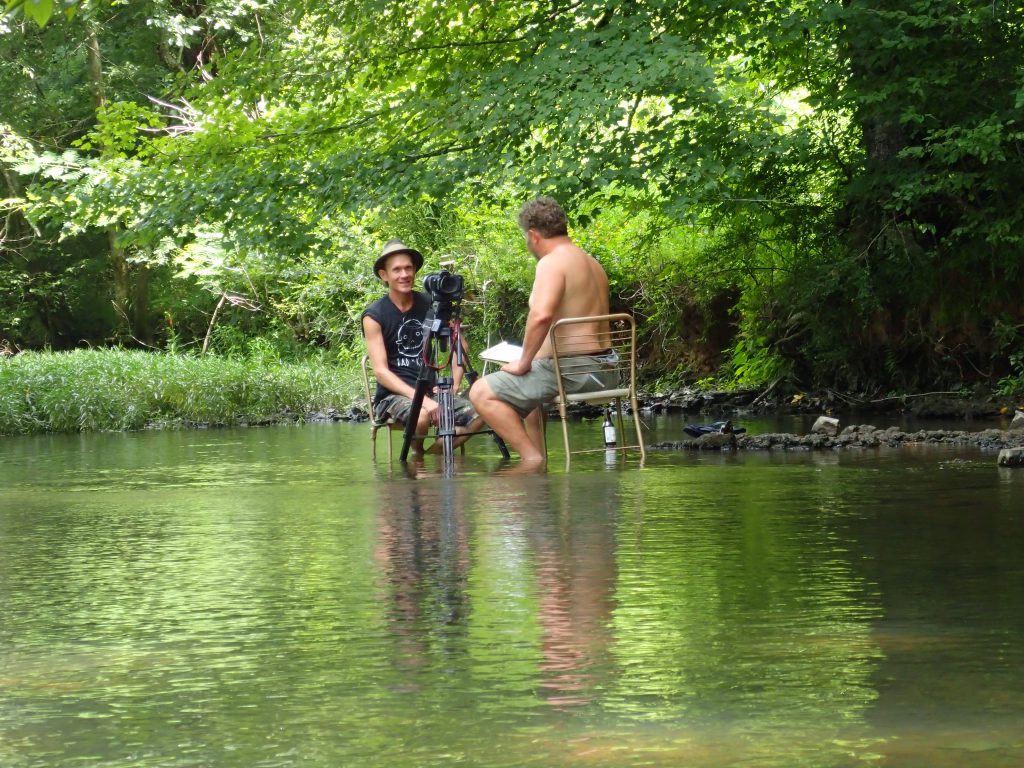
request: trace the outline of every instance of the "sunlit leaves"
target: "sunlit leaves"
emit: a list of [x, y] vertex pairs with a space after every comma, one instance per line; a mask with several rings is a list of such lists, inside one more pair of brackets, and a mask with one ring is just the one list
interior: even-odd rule
[[55, 12], [63, 11], [69, 18], [73, 17], [82, 0], [6, 0], [5, 14], [11, 14], [22, 13], [26, 17], [42, 27], [46, 25]]
[[[813, 338], [820, 357], [847, 343], [850, 300], [865, 312], [904, 301], [902, 292], [942, 297], [949, 263], [961, 264], [963, 274], [1006, 275], [1021, 245], [1022, 24], [1012, 11], [997, 5], [936, 0], [842, 3], [827, 0], [678, 2], [666, 0], [495, 3], [470, 0], [341, 0], [330, 4], [308, 0], [218, 0], [190, 8], [164, 0], [84, 7], [76, 22], [36, 33], [37, 54], [23, 54], [8, 44], [0, 61], [0, 94], [20, 106], [16, 130], [38, 142], [19, 182], [31, 185], [33, 216], [47, 210], [65, 235], [116, 220], [127, 229], [124, 240], [143, 250], [168, 239], [184, 250], [204, 232], [218, 232], [225, 248], [288, 280], [337, 243], [354, 220], [379, 222], [407, 204], [466, 210], [550, 191], [586, 221], [600, 220], [604, 207], [618, 206], [671, 226], [694, 225], [706, 234], [702, 258], [668, 265], [658, 280], [741, 294], [744, 339]], [[108, 106], [96, 115], [83, 82], [80, 28], [85, 11], [103, 46]], [[840, 311], [826, 323], [823, 295]]]

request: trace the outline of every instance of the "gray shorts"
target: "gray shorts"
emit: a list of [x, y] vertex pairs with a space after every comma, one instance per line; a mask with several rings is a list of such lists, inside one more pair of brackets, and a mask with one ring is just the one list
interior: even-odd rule
[[[549, 358], [534, 359], [528, 373], [518, 376], [500, 370], [484, 377], [497, 398], [510, 405], [524, 418], [535, 409], [552, 402], [558, 396], [558, 384], [553, 360]], [[617, 367], [619, 360], [617, 354], [613, 352], [605, 355], [560, 358], [560, 366], [566, 394], [575, 394], [616, 388], [620, 386]], [[586, 373], [573, 373], [573, 368], [587, 368]]]
[[[400, 423], [405, 424], [411, 411], [412, 399], [401, 395], [393, 394], [379, 400], [374, 408], [375, 418], [379, 421], [386, 418], [390, 418]], [[458, 395], [453, 395], [455, 426], [467, 426], [477, 415], [470, 401]]]

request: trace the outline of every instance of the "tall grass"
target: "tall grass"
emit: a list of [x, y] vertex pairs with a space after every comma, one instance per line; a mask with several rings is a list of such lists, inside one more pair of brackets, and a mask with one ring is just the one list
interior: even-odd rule
[[185, 356], [116, 349], [63, 352], [24, 352], [0, 361], [0, 434], [102, 430], [136, 430], [151, 426], [173, 426], [194, 423], [233, 424], [276, 419], [287, 413], [299, 417], [312, 412], [346, 408], [358, 401], [361, 384], [358, 372], [316, 362], [302, 364]]

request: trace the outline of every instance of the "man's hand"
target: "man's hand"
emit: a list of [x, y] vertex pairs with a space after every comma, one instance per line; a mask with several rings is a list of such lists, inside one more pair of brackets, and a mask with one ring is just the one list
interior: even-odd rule
[[434, 400], [428, 397], [424, 397], [421, 404], [421, 410], [427, 414], [429, 422], [436, 425], [438, 423], [439, 415], [439, 404]]
[[521, 359], [508, 363], [502, 366], [501, 370], [516, 376], [520, 376], [524, 375], [530, 371], [532, 366], [532, 361], [524, 361], [521, 357]]

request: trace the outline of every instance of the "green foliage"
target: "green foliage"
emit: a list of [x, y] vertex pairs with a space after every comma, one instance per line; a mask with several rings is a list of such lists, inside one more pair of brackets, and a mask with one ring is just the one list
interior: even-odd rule
[[82, 0], [40, 0], [6, 0], [5, 14], [22, 13], [41, 27], [46, 25], [55, 12], [63, 10], [69, 19], [73, 17]]
[[784, 375], [785, 363], [773, 349], [767, 346], [767, 337], [740, 338], [728, 353], [729, 357], [726, 369], [727, 381], [729, 385], [740, 388], [756, 388], [768, 386]]
[[[361, 345], [357, 314], [381, 289], [368, 267], [383, 240], [399, 235], [427, 253], [427, 272], [449, 258], [472, 286], [465, 317], [474, 344], [520, 335], [532, 269], [512, 219], [518, 203], [540, 192], [554, 193], [570, 209], [575, 237], [602, 260], [611, 278], [614, 305], [640, 316], [646, 376], [698, 378], [720, 369], [736, 383], [790, 375], [806, 385], [922, 387], [1004, 375], [1017, 344], [996, 332], [1023, 324], [1024, 176], [1024, 23], [1012, 7], [947, 0], [847, 3], [603, 3], [338, 2], [223, 0], [189, 6], [167, 0], [83, 5], [74, 21], [55, 16], [43, 30], [10, 16], [0, 30], [0, 101], [20, 105], [0, 134], [7, 220], [0, 262], [15, 288], [0, 298], [4, 337], [18, 345], [128, 339], [120, 317], [136, 307], [147, 324], [135, 337], [194, 350], [209, 336], [220, 354], [292, 359], [315, 347], [347, 360]], [[59, 329], [56, 308], [84, 295], [119, 308], [114, 322]], [[84, 246], [113, 243], [93, 251], [94, 268], [82, 269]], [[62, 4], [25, 3], [25, 12], [43, 15]]]
[[1010, 355], [1009, 359], [1012, 367], [1013, 373], [999, 379], [995, 390], [997, 394], [1004, 396], [1017, 396], [1024, 395], [1024, 352], [1019, 352]]
[[[844, 86], [818, 95], [820, 108], [849, 111], [862, 138], [862, 159], [851, 170], [841, 225], [845, 226], [850, 250], [839, 270], [858, 275], [856, 282], [820, 296], [817, 328], [830, 329], [828, 344], [845, 358], [847, 373], [864, 380], [881, 377], [887, 358], [904, 386], [958, 382], [980, 375], [1002, 351], [991, 343], [994, 318], [1007, 314], [1021, 322], [1023, 200], [1019, 179], [1023, 165], [1019, 71], [1024, 64], [1024, 27], [1019, 14], [1003, 13], [997, 5], [920, 1], [899, 4], [861, 3], [844, 9], [840, 41], [850, 74]], [[855, 297], [860, 305], [848, 312], [842, 302]]]
[[312, 411], [343, 408], [359, 399], [360, 382], [354, 368], [344, 371], [330, 365], [310, 363], [301, 365], [282, 363], [260, 353], [253, 359], [177, 356], [111, 349], [53, 353], [25, 352], [0, 361], [0, 435], [95, 430], [135, 430], [154, 425], [194, 423], [232, 424], [278, 418], [287, 413], [300, 417]]
[[104, 152], [107, 156], [123, 159], [144, 154], [149, 147], [141, 132], [158, 128], [161, 124], [158, 114], [152, 110], [132, 102], [115, 102], [98, 109], [96, 114], [97, 126], [83, 139], [73, 142], [77, 148], [88, 151], [95, 148]]

